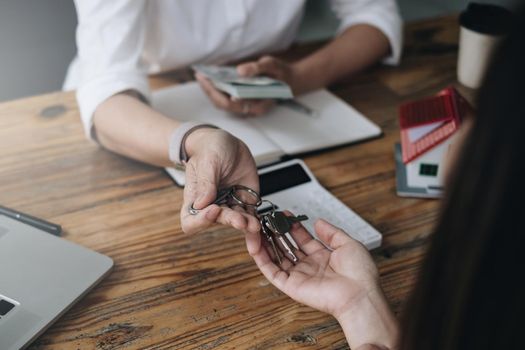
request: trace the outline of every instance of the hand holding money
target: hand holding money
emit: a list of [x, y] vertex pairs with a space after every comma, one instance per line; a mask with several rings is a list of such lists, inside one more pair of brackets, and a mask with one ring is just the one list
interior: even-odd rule
[[293, 89], [294, 75], [292, 66], [285, 62], [269, 56], [265, 56], [256, 61], [244, 63], [236, 67], [207, 66], [197, 65], [192, 68], [197, 72], [196, 77], [205, 92], [216, 107], [244, 116], [256, 116], [266, 113], [275, 103], [276, 99], [293, 99]]

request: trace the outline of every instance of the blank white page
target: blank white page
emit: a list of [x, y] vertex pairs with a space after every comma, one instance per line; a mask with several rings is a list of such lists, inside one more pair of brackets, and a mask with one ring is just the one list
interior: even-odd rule
[[355, 142], [381, 135], [381, 129], [348, 104], [326, 90], [318, 90], [297, 98], [298, 102], [308, 107], [314, 111], [314, 116], [309, 116], [285, 106], [278, 106], [265, 116], [251, 119], [250, 122], [276, 144], [281, 147], [285, 154], [292, 155]]

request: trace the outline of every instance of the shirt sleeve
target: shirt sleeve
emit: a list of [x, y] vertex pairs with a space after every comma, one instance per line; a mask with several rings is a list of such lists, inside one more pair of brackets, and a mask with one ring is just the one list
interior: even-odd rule
[[145, 32], [145, 15], [147, 1], [139, 0], [76, 0], [78, 23], [76, 35], [79, 70], [79, 78], [76, 95], [86, 136], [91, 139], [95, 138], [93, 127], [93, 115], [97, 107], [104, 101], [113, 95], [126, 90], [134, 90], [141, 94], [145, 99], [149, 100], [149, 88], [146, 71], [142, 60]]
[[395, 0], [331, 0], [331, 5], [334, 12], [341, 21], [340, 27], [338, 32], [340, 33], [352, 26], [359, 24], [367, 24], [378, 28], [388, 39], [390, 43], [391, 54], [383, 60], [384, 64], [397, 65], [400, 61], [402, 50], [402, 21], [397, 4]]

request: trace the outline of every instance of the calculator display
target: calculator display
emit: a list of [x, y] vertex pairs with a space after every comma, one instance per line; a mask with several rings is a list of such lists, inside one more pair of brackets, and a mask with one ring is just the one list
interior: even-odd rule
[[259, 175], [260, 181], [261, 196], [265, 196], [302, 184], [312, 181], [309, 176], [300, 164], [295, 164], [288, 167], [277, 169], [261, 175]]

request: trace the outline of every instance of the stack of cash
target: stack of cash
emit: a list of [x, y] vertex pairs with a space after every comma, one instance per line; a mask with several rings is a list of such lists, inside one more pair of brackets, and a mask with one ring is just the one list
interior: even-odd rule
[[216, 88], [228, 94], [233, 97], [243, 99], [289, 99], [293, 98], [293, 94], [289, 86], [283, 82], [266, 76], [246, 77], [239, 76], [235, 67], [229, 66], [194, 65], [193, 69], [208, 78]]

